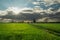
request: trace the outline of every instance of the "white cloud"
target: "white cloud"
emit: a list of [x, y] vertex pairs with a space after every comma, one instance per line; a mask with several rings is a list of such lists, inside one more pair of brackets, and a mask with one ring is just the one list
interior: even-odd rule
[[36, 5], [40, 5], [40, 3], [38, 2], [32, 2], [32, 4]]
[[56, 10], [51, 7], [52, 8], [46, 9], [48, 10], [43, 10], [43, 12], [46, 12], [48, 14], [54, 14], [58, 12], [60, 12], [60, 8], [57, 10]]
[[44, 3], [46, 3], [46, 6], [49, 6], [53, 4], [57, 4], [60, 3], [60, 0], [44, 0]]
[[[26, 8], [28, 7], [23, 8], [11, 7], [10, 7], [5, 10], [4, 11], [0, 10], [0, 16], [3, 16], [7, 14], [9, 10], [10, 11], [13, 11], [15, 16], [16, 15], [17, 15], [24, 10], [32, 10], [33, 11], [32, 14], [34, 11], [37, 12], [35, 11], [40, 12], [38, 13], [43, 12], [50, 14], [58, 12], [60, 12], [60, 9], [56, 10], [57, 11], [52, 11], [52, 8], [54, 10], [52, 7], [46, 10], [40, 9], [41, 10], [33, 10], [33, 8]], [[43, 13], [41, 13], [41, 14], [45, 14]]]
[[32, 8], [26, 8], [28, 7], [23, 8], [13, 7], [8, 7], [10, 8], [6, 9], [6, 11], [12, 11], [16, 14], [18, 14], [23, 10], [32, 10]]
[[50, 8], [46, 10], [44, 10], [44, 11], [49, 14], [53, 13], [52, 9], [54, 8]]
[[6, 11], [12, 11], [16, 14], [17, 14], [21, 11], [20, 8], [16, 7], [8, 7], [10, 8], [6, 9]]
[[9, 10], [10, 11], [13, 11], [15, 15], [19, 13], [20, 11], [20, 9], [16, 7], [8, 7], [7, 9], [2, 11], [1, 9], [0, 12], [0, 16], [3, 16], [7, 14]]
[[12, 14], [17, 15], [21, 12], [23, 11], [21, 10], [34, 10], [31, 8], [26, 8], [28, 7], [23, 8], [13, 7], [8, 7], [7, 9], [2, 11], [1, 9], [0, 12], [0, 16], [3, 16], [7, 14], [9, 10], [10, 11], [15, 12]]
[[3, 16], [7, 14], [7, 12], [5, 11], [0, 10], [0, 16]]
[[59, 12], [60, 12], [60, 8], [56, 11]]
[[34, 9], [30, 8], [25, 7], [25, 8], [20, 9], [22, 10], [32, 10]]
[[26, 7], [21, 9], [21, 13], [33, 13], [33, 8], [28, 8]]

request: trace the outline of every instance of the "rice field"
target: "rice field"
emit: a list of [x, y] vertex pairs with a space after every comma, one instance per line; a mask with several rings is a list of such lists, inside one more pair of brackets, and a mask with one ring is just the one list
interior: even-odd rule
[[60, 23], [28, 23], [30, 24], [26, 23], [0, 23], [0, 40], [60, 40]]

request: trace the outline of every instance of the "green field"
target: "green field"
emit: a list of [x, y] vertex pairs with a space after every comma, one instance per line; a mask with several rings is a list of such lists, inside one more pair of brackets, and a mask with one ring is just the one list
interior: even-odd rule
[[29, 23], [31, 24], [25, 23], [0, 23], [0, 40], [60, 40], [60, 23]]

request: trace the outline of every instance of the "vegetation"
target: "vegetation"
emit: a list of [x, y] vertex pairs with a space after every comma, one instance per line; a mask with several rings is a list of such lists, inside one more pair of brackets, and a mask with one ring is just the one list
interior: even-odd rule
[[60, 23], [29, 23], [31, 24], [23, 23], [0, 23], [0, 40], [60, 40], [60, 26], [59, 28], [60, 24]]

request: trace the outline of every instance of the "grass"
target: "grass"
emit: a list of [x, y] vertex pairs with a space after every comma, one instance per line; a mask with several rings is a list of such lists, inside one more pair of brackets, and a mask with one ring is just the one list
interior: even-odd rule
[[47, 23], [49, 24], [43, 23], [45, 24], [42, 23], [40, 24], [34, 24], [32, 25], [39, 26], [41, 29], [41, 27], [49, 29], [54, 30], [58, 32], [60, 32], [60, 23]]
[[[58, 35], [60, 32], [60, 26], [59, 28], [60, 24], [60, 23], [34, 23], [30, 24], [24, 23], [0, 23], [0, 40], [60, 40], [60, 35]], [[48, 31], [47, 32], [47, 30], [48, 30]], [[56, 33], [58, 34], [55, 34]]]

